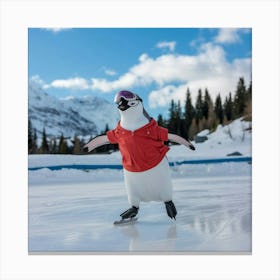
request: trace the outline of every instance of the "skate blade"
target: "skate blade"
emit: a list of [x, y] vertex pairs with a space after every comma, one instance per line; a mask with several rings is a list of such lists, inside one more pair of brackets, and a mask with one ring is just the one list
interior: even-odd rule
[[135, 217], [132, 218], [119, 220], [120, 221], [116, 221], [115, 220], [114, 225], [120, 226], [125, 225], [130, 225], [136, 223], [136, 221], [139, 219]]

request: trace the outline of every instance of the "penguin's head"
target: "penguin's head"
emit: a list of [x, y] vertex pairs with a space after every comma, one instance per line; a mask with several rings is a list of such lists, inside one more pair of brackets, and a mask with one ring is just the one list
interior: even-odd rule
[[144, 108], [142, 101], [142, 100], [138, 95], [133, 93], [129, 91], [124, 90], [117, 93], [114, 100], [118, 107], [121, 118], [121, 123], [122, 127], [123, 127], [130, 130], [134, 130], [144, 125], [151, 120], [151, 118]]
[[122, 112], [126, 111], [130, 109], [134, 110], [135, 108], [139, 106], [143, 108], [142, 103], [142, 99], [137, 95], [129, 91], [124, 90], [117, 93], [114, 99], [114, 104], [115, 102], [118, 106], [118, 109]]

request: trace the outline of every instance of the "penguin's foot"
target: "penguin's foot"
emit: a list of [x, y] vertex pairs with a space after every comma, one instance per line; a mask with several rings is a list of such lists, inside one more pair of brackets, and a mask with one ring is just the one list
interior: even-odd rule
[[119, 215], [123, 218], [121, 219], [126, 219], [135, 217], [137, 215], [139, 208], [134, 206], [133, 206], [121, 214]]
[[171, 201], [167, 201], [169, 202], [165, 202], [166, 209], [168, 216], [172, 219], [174, 218], [176, 220], [177, 211], [175, 206], [173, 202]]

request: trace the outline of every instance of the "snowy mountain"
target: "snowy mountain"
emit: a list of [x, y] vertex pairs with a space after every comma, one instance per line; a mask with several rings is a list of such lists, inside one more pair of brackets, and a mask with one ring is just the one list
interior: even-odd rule
[[50, 96], [35, 84], [29, 81], [28, 92], [28, 116], [32, 124], [32, 127], [36, 129], [39, 135], [45, 129], [48, 136], [59, 136], [63, 133], [64, 137], [73, 137], [75, 134], [84, 136], [89, 135], [94, 135], [100, 133], [105, 127], [107, 123], [110, 128], [114, 128], [119, 118], [119, 114], [115, 106], [111, 104], [103, 98], [95, 97], [87, 97], [64, 99], [60, 99]]
[[84, 118], [91, 121], [91, 122], [95, 123], [98, 132], [99, 132], [105, 129], [107, 123], [110, 128], [114, 128], [120, 118], [119, 112], [115, 106], [104, 99], [92, 96], [87, 96], [85, 97], [77, 98], [73, 98], [61, 100], [64, 104], [66, 106], [71, 110], [76, 111]]

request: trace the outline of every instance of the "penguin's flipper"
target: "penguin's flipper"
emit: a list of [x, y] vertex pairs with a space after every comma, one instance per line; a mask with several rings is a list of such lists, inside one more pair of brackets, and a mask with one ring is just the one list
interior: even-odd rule
[[169, 141], [184, 145], [192, 150], [195, 150], [195, 147], [187, 140], [183, 138], [182, 137], [175, 134], [168, 133], [168, 137]]
[[97, 136], [94, 138], [88, 143], [83, 147], [83, 150], [89, 152], [95, 149], [100, 146], [107, 144], [109, 144], [110, 143], [108, 138], [107, 135], [99, 135], [101, 136]]

